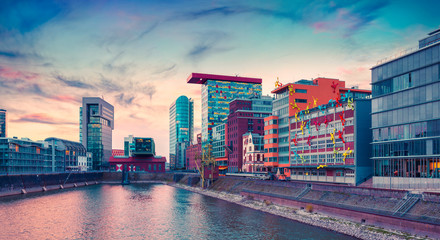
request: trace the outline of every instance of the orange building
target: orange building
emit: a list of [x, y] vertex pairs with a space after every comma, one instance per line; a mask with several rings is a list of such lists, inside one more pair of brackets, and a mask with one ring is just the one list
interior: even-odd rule
[[265, 144], [264, 165], [273, 171], [278, 167], [283, 174], [289, 177], [290, 173], [288, 167], [290, 167], [290, 156], [289, 143], [294, 136], [290, 136], [289, 122], [294, 122], [298, 113], [302, 110], [307, 110], [327, 103], [331, 100], [339, 101], [341, 94], [346, 94], [352, 98], [365, 98], [371, 95], [371, 90], [362, 90], [355, 88], [345, 88], [345, 81], [329, 78], [317, 78], [313, 80], [300, 80], [294, 83], [290, 83], [282, 85], [277, 82], [278, 87], [271, 92], [276, 95], [273, 104], [273, 116], [265, 118], [264, 128], [265, 134], [264, 138]]

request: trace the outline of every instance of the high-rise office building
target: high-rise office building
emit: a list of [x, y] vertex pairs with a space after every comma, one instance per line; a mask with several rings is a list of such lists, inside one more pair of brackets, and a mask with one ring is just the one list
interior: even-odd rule
[[387, 187], [408, 189], [413, 188], [440, 188], [440, 182], [440, 53], [440, 28], [419, 41], [419, 47], [416, 51], [404, 53], [397, 58], [385, 59], [372, 68], [372, 108], [373, 154], [374, 168], [373, 187]]
[[194, 125], [194, 104], [193, 100], [184, 96], [180, 96], [176, 101], [172, 103], [169, 109], [170, 145], [169, 144], [170, 154], [170, 167], [176, 169], [184, 169], [186, 161], [185, 152], [186, 147], [189, 146], [193, 139]]
[[187, 83], [197, 84], [201, 84], [202, 129], [202, 145], [208, 144], [212, 144], [213, 135], [212, 134], [213, 128], [219, 124], [221, 124], [223, 119], [229, 115], [229, 102], [236, 98], [247, 98], [251, 96], [261, 96], [262, 86], [261, 87], [262, 79], [260, 78], [253, 78], [233, 76], [216, 75], [210, 74], [193, 73], [187, 78]]
[[6, 119], [7, 121], [6, 116], [7, 118], [6, 113], [7, 115], [6, 110], [2, 109], [0, 109], [0, 137], [7, 137], [6, 121]]
[[82, 106], [80, 109], [80, 131], [81, 143], [86, 147], [87, 151], [93, 154], [92, 166], [94, 170], [103, 170], [109, 168], [109, 159], [112, 154], [112, 131], [114, 128], [114, 107], [103, 99], [96, 97], [83, 97]]

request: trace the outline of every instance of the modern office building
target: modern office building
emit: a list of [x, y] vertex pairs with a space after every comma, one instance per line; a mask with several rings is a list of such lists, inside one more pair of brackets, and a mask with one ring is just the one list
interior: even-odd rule
[[0, 137], [7, 137], [7, 111], [3, 109], [0, 109]]
[[81, 143], [52, 137], [50, 138], [46, 138], [44, 141], [51, 145], [55, 146], [55, 149], [63, 152], [64, 161], [64, 171], [89, 171], [92, 167], [92, 154], [87, 152], [85, 147]]
[[93, 158], [92, 165], [93, 170], [104, 170], [109, 168], [109, 159], [112, 154], [112, 131], [114, 128], [114, 107], [110, 104], [102, 99], [97, 97], [83, 97], [82, 106], [80, 109], [80, 142], [86, 147], [87, 151], [92, 153]]
[[155, 143], [153, 138], [145, 138], [135, 137], [132, 135], [127, 136], [129, 137], [124, 137], [124, 152], [123, 156], [126, 156], [130, 157], [136, 155], [151, 155], [151, 156], [155, 155]]
[[298, 119], [294, 117], [290, 117], [290, 168], [287, 170], [290, 174], [290, 179], [294, 180], [315, 181], [337, 183], [343, 183], [351, 185], [357, 185], [371, 177], [372, 171], [372, 163], [370, 159], [371, 123], [371, 99], [349, 99], [340, 100], [339, 104], [333, 102], [313, 108], [307, 111], [302, 110]]
[[135, 171], [158, 172], [165, 172], [165, 166], [166, 158], [161, 156], [155, 156], [155, 143], [153, 138], [134, 137], [131, 135], [124, 139], [124, 145], [128, 145], [129, 151], [129, 155], [119, 156], [111, 156], [109, 161], [110, 165], [110, 169], [114, 171], [123, 171], [124, 169], [127, 171]]
[[197, 143], [191, 145], [186, 148], [186, 169], [189, 170], [196, 171], [199, 166], [200, 168], [201, 163], [201, 159], [202, 139], [201, 133], [197, 134]]
[[242, 135], [243, 141], [243, 157], [242, 172], [250, 172], [250, 173], [266, 171], [264, 167], [264, 136], [252, 132], [248, 132]]
[[263, 137], [264, 131], [264, 118], [270, 116], [272, 112], [272, 97], [268, 96], [254, 96], [248, 99], [240, 98], [235, 99], [229, 103], [229, 113], [227, 123], [227, 150], [229, 151], [228, 156], [228, 172], [232, 173], [237, 172], [241, 172], [243, 167], [243, 134], [249, 132], [258, 134]]
[[416, 51], [401, 53], [398, 58], [384, 59], [372, 68], [372, 109], [373, 153], [374, 169], [373, 186], [377, 187], [410, 189], [415, 188], [440, 188], [440, 63], [440, 28], [419, 41], [419, 47]]
[[30, 173], [40, 173], [61, 172], [65, 171], [65, 151], [56, 148], [56, 144], [41, 141], [37, 142], [26, 138], [19, 139], [14, 137], [15, 138], [0, 138], [0, 173], [3, 174]]
[[172, 103], [169, 109], [169, 123], [170, 141], [169, 145], [170, 153], [170, 167], [173, 169], [184, 169], [186, 162], [185, 151], [186, 147], [190, 145], [193, 140], [194, 130], [194, 104], [193, 100], [184, 96], [180, 96], [176, 101]]
[[246, 98], [252, 96], [261, 96], [262, 86], [261, 88], [262, 78], [253, 78], [233, 76], [216, 75], [210, 74], [193, 73], [187, 78], [187, 83], [196, 84], [201, 84], [202, 129], [202, 144], [212, 144], [213, 135], [212, 134], [213, 128], [219, 124], [221, 124], [223, 119], [229, 115], [229, 102], [236, 98]]
[[340, 100], [341, 96], [355, 98], [367, 98], [371, 95], [371, 91], [345, 87], [345, 82], [337, 79], [325, 78], [318, 78], [311, 80], [300, 80], [294, 83], [290, 83], [283, 85], [279, 85], [271, 92], [276, 95], [273, 104], [272, 116], [265, 119], [264, 128], [265, 132], [264, 136], [265, 142], [265, 161], [264, 165], [271, 171], [276, 171], [279, 167], [280, 173], [290, 177], [290, 172], [288, 169], [290, 165], [291, 154], [289, 150], [290, 140], [289, 118], [295, 117], [302, 110], [307, 110], [327, 103], [331, 100]]

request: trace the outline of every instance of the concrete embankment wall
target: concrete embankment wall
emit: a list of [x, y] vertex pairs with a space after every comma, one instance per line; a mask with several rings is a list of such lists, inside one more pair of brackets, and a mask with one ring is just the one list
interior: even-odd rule
[[[104, 182], [105, 183], [120, 183], [122, 179], [122, 172], [74, 172], [70, 173], [54, 173], [42, 174], [0, 175], [0, 196], [6, 196], [17, 195], [25, 193], [38, 192], [59, 189], [83, 186]], [[141, 182], [156, 182], [171, 183], [171, 182], [194, 186], [199, 183], [200, 177], [195, 174], [173, 173], [158, 173], [136, 172], [130, 172], [128, 178], [132, 183]]]
[[308, 208], [314, 211], [351, 220], [357, 222], [380, 227], [399, 230], [410, 233], [425, 236], [425, 235], [436, 238], [440, 238], [440, 225], [413, 221], [395, 217], [363, 212], [341, 208], [322, 205], [299, 200], [288, 199], [284, 196], [278, 196], [275, 194], [263, 194], [244, 190], [241, 193], [242, 196], [250, 197], [253, 199], [269, 201], [276, 204], [298, 208]]
[[267, 181], [251, 179], [226, 177], [218, 180], [211, 186], [210, 190], [227, 192], [251, 197], [260, 200], [267, 200], [277, 204], [299, 208], [305, 208], [309, 205], [317, 212], [358, 222], [385, 228], [396, 229], [424, 236], [426, 235], [440, 238], [440, 193], [425, 192], [421, 195], [421, 199], [412, 207], [408, 213], [401, 215], [394, 215], [393, 209], [400, 204], [408, 192], [403, 190], [397, 190], [355, 187], [331, 184], [296, 182]]
[[5, 196], [31, 192], [38, 192], [57, 189], [81, 186], [98, 183], [102, 177], [102, 173], [61, 173], [39, 174], [8, 175], [4, 175], [0, 176], [0, 196]]

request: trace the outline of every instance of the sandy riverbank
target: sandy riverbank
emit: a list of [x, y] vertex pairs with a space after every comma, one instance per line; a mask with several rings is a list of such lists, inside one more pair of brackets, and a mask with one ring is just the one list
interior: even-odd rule
[[171, 184], [174, 186], [208, 196], [220, 199], [247, 207], [279, 216], [300, 222], [338, 232], [361, 239], [371, 240], [376, 239], [431, 239], [429, 238], [416, 236], [403, 232], [380, 228], [373, 226], [358, 223], [317, 213], [310, 213], [305, 210], [297, 209], [289, 207], [276, 205], [271, 203], [249, 199], [243, 197], [237, 194], [233, 194], [208, 190], [203, 190], [197, 187], [192, 187], [180, 184]]

